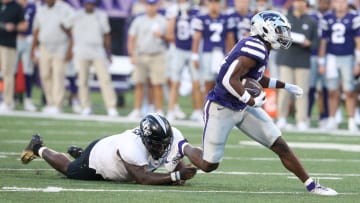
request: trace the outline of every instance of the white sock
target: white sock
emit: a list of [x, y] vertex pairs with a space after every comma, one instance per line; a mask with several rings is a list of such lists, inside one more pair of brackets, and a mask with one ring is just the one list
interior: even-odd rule
[[47, 149], [47, 147], [41, 147], [38, 152], [39, 155], [42, 159], [42, 154], [45, 149]]

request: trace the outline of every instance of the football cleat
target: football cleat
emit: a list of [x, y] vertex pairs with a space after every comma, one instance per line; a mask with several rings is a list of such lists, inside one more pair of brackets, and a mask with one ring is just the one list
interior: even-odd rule
[[335, 196], [339, 194], [334, 190], [330, 188], [325, 187], [320, 185], [319, 180], [315, 181], [314, 181], [307, 186], [308, 191], [312, 194], [324, 196]]
[[80, 147], [75, 146], [72, 146], [68, 147], [67, 153], [72, 157], [75, 159], [76, 159], [81, 156], [81, 155], [83, 151], [84, 150]]
[[36, 135], [33, 135], [31, 140], [30, 141], [28, 145], [23, 151], [21, 155], [21, 160], [23, 164], [27, 164], [37, 157], [39, 157], [39, 156], [38, 152], [40, 148], [44, 146], [43, 141], [40, 135], [38, 134], [34, 134]]

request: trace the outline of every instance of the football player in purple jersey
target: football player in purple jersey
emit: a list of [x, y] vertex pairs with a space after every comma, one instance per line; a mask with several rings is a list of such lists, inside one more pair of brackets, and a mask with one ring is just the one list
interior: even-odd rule
[[170, 71], [169, 77], [171, 81], [169, 101], [168, 111], [167, 114], [167, 118], [170, 122], [177, 118], [182, 119], [183, 117], [179, 111], [179, 107], [177, 105], [178, 90], [180, 85], [181, 74], [185, 67], [189, 68], [192, 79], [192, 93], [193, 115], [197, 114], [201, 116], [201, 110], [202, 104], [200, 88], [199, 75], [197, 70], [192, 66], [191, 61], [191, 55], [192, 37], [193, 33], [191, 29], [191, 22], [196, 16], [199, 12], [199, 9], [195, 6], [190, 4], [189, 0], [178, 0], [177, 4], [172, 7], [168, 9], [167, 15], [168, 21], [168, 26], [167, 31], [168, 35], [168, 39], [175, 44], [174, 56], [170, 63]]
[[348, 118], [348, 129], [351, 131], [358, 131], [358, 128], [354, 118], [356, 102], [357, 101], [354, 84], [354, 76], [360, 74], [360, 21], [360, 16], [354, 11], [349, 11], [347, 0], [332, 0], [333, 11], [324, 15], [322, 22], [322, 38], [320, 43], [318, 65], [319, 63], [319, 72], [325, 75], [329, 92], [329, 118], [327, 124], [327, 129], [337, 129], [338, 125], [335, 119], [336, 110], [339, 106], [340, 97], [339, 82], [342, 81], [342, 88], [346, 97], [345, 102]]
[[263, 75], [270, 50], [282, 48], [286, 49], [290, 47], [291, 43], [290, 31], [291, 27], [286, 17], [280, 13], [275, 11], [264, 11], [255, 15], [251, 21], [251, 36], [239, 41], [227, 55], [223, 61], [216, 82], [215, 88], [208, 94], [206, 103], [204, 109], [204, 115], [205, 125], [203, 131], [203, 144], [202, 149], [192, 147], [187, 142], [178, 147], [180, 153], [186, 155], [195, 166], [206, 172], [210, 172], [217, 169], [223, 157], [226, 141], [231, 130], [235, 127], [252, 139], [268, 148], [278, 155], [282, 163], [286, 168], [297, 176], [304, 184], [310, 193], [320, 195], [337, 195], [337, 192], [329, 188], [324, 187], [310, 178], [300, 161], [282, 137], [279, 128], [275, 125], [270, 117], [261, 107], [265, 102], [265, 94], [263, 91], [258, 97], [252, 97], [242, 84], [242, 79], [249, 77], [258, 80], [261, 85], [265, 88], [283, 88], [296, 96], [301, 96], [303, 91], [299, 86], [283, 82], [276, 79], [267, 77]]
[[230, 48], [234, 46], [236, 42], [237, 42], [244, 38], [245, 37], [249, 36], [250, 32], [250, 22], [253, 15], [253, 13], [250, 9], [250, 1], [248, 0], [235, 0], [235, 11], [230, 14], [229, 17], [229, 22], [231, 29], [231, 33], [230, 31], [231, 36], [229, 39], [229, 46]]
[[[192, 45], [192, 54], [191, 58], [196, 69], [198, 69], [200, 76], [200, 81], [205, 83], [205, 87], [204, 96], [214, 87], [217, 73], [218, 70], [216, 70], [222, 59], [226, 48], [226, 40], [230, 38], [229, 31], [229, 19], [227, 15], [221, 13], [221, 9], [220, 0], [208, 0], [207, 3], [208, 9], [208, 13], [201, 15], [194, 19], [193, 23], [193, 27], [195, 31], [193, 38]], [[200, 42], [202, 39], [202, 45], [200, 48]]]
[[[312, 112], [313, 106], [315, 102], [316, 98], [316, 92], [318, 92], [319, 106], [319, 110], [320, 114], [319, 119], [319, 127], [321, 128], [325, 127], [326, 122], [328, 117], [328, 91], [327, 86], [326, 79], [323, 74], [320, 74], [318, 70], [318, 48], [312, 51], [310, 71], [309, 98], [308, 116], [310, 119]], [[321, 20], [324, 14], [329, 11], [329, 6], [330, 0], [317, 0], [317, 9], [313, 11], [310, 15], [315, 19], [318, 24], [318, 34], [321, 38]]]

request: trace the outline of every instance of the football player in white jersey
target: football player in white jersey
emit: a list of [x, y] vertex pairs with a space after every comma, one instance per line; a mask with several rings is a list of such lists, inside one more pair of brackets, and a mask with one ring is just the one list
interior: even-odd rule
[[[72, 161], [62, 153], [57, 152], [44, 146], [42, 139], [39, 134], [33, 135], [30, 142], [21, 155], [21, 160], [24, 165], [38, 157], [42, 158], [52, 167], [66, 176], [71, 179], [88, 180], [109, 180], [121, 182], [135, 182], [140, 184], [155, 185], [184, 184], [186, 180], [191, 179], [196, 173], [196, 168], [188, 166], [182, 161], [183, 154], [179, 154], [178, 147], [187, 142], [184, 138], [179, 130], [170, 126], [169, 122], [163, 117], [157, 114], [147, 114], [140, 122], [140, 126], [126, 131], [122, 133], [98, 139], [89, 144], [87, 148], [80, 153], [76, 159]], [[153, 172], [161, 166], [164, 166], [169, 173], [159, 173]]]

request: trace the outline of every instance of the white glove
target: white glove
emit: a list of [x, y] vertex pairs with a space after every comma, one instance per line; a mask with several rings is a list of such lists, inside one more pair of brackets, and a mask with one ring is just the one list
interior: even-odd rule
[[300, 98], [303, 94], [303, 89], [300, 87], [299, 86], [287, 83], [286, 83], [284, 88], [289, 92], [293, 94], [298, 98]]
[[266, 101], [266, 93], [262, 91], [259, 96], [255, 97], [254, 100], [255, 103], [254, 104], [252, 107], [261, 107]]

